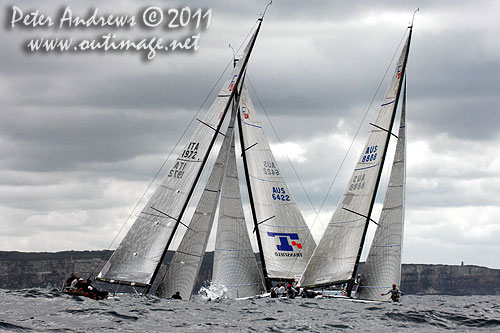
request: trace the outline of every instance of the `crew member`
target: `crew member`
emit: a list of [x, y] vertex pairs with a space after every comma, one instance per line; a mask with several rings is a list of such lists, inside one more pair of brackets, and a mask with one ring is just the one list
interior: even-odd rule
[[397, 288], [396, 284], [392, 284], [392, 289], [390, 290], [386, 293], [381, 293], [382, 296], [384, 296], [390, 293], [391, 293], [391, 297], [390, 297], [393, 302], [399, 302], [400, 298], [400, 297], [402, 294], [402, 292]]
[[172, 299], [181, 300], [182, 300], [182, 298], [179, 291], [176, 291], [171, 297]]

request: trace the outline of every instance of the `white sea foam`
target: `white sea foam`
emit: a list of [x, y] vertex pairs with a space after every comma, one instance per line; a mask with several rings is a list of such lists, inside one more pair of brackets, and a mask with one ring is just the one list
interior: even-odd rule
[[214, 284], [208, 281], [205, 284], [205, 286], [201, 287], [198, 293], [203, 299], [208, 300], [215, 300], [225, 298], [225, 294], [227, 290], [227, 288], [223, 285]]

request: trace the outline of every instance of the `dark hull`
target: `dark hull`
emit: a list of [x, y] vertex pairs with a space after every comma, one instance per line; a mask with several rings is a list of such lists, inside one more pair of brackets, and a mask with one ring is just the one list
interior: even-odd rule
[[85, 291], [81, 289], [73, 291], [74, 290], [67, 289], [63, 289], [61, 292], [68, 295], [74, 296], [78, 296], [90, 298], [96, 300], [102, 300], [107, 298], [108, 297], [108, 293], [106, 292], [102, 292], [98, 291], [94, 288], [95, 291]]

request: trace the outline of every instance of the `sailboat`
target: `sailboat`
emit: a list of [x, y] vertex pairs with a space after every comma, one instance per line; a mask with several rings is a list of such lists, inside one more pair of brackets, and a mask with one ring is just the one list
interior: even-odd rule
[[[303, 287], [325, 287], [346, 284], [346, 295], [351, 296], [355, 281], [362, 251], [370, 221], [376, 222], [371, 219], [372, 212], [386, 156], [392, 129], [399, 100], [408, 57], [412, 33], [413, 23], [411, 23], [406, 41], [396, 64], [391, 81], [380, 106], [380, 110], [375, 123], [370, 123], [371, 127], [370, 134], [357, 162], [347, 187], [325, 231], [306, 268], [299, 284]], [[399, 256], [394, 266], [401, 266], [401, 257]], [[361, 288], [359, 296], [364, 298], [366, 294]], [[402, 238], [402, 227], [399, 232]], [[368, 281], [365, 276], [364, 284]], [[390, 209], [387, 205], [386, 212]], [[378, 264], [369, 264], [375, 266]]]
[[[263, 17], [258, 20], [257, 26], [244, 51], [242, 58], [233, 69], [229, 79], [225, 82], [203, 120], [199, 120], [198, 126], [162, 182], [157, 188], [122, 241], [97, 276], [97, 280], [110, 283], [115, 283], [144, 288], [142, 293], [149, 293], [154, 282], [162, 278], [157, 275], [179, 225], [192, 229], [185, 224], [185, 212], [217, 137], [221, 132], [221, 127], [228, 111], [233, 102], [241, 82], [262, 23]], [[201, 218], [195, 214], [195, 219]]]
[[[104, 282], [124, 284], [144, 288], [144, 293], [149, 293], [153, 285], [159, 284], [156, 295], [167, 298], [178, 291], [186, 300], [191, 297], [212, 228], [220, 197], [220, 225], [217, 235], [214, 273], [215, 281], [237, 292], [227, 292], [230, 297], [254, 296], [269, 288], [273, 279], [292, 280], [303, 271], [316, 245], [304, 220], [285, 182], [263, 133], [244, 82], [248, 60], [262, 23], [265, 10], [242, 56], [236, 63], [232, 73], [203, 120], [199, 120], [199, 125], [162, 183], [157, 189], [123, 240], [99, 274], [97, 279]], [[237, 118], [240, 130], [240, 142], [256, 237], [260, 253], [262, 274], [259, 271], [246, 229], [238, 185], [235, 158], [234, 130]], [[190, 223], [185, 223], [185, 212], [218, 134], [225, 136], [222, 144]], [[185, 226], [186, 231], [164, 274], [159, 274], [160, 267], [179, 225]], [[231, 107], [230, 120], [225, 134], [220, 131], [227, 112]]]
[[396, 284], [399, 289], [401, 280], [401, 255], [403, 236], [406, 177], [405, 167], [406, 163], [406, 81], [405, 81], [402, 104], [399, 130], [395, 153], [388, 185], [381, 214], [378, 223], [376, 231], [360, 279], [359, 284], [356, 290], [356, 295], [357, 299], [388, 301], [391, 297], [388, 295], [382, 295], [392, 288], [392, 284]]
[[[191, 295], [214, 220], [219, 192], [222, 191], [219, 225], [217, 229], [213, 283], [226, 288], [226, 298], [241, 298], [254, 296], [268, 290], [273, 280], [284, 281], [292, 281], [302, 272], [316, 245], [304, 220], [285, 182], [263, 132], [261, 123], [258, 119], [247, 88], [244, 84], [237, 94], [227, 132], [215, 164], [192, 220], [169, 266], [157, 294], [166, 297], [177, 291], [184, 295]], [[244, 220], [239, 190], [237, 186], [237, 174], [236, 163], [233, 159], [235, 146], [230, 143], [234, 134], [235, 116], [239, 117], [240, 141], [255, 231], [260, 252], [262, 274], [259, 273]]]

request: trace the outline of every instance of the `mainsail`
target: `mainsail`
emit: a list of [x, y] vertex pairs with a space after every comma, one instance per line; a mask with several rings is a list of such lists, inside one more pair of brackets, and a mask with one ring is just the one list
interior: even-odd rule
[[247, 184], [249, 188], [249, 194], [256, 231], [259, 242], [265, 277], [271, 279], [292, 279], [300, 276], [316, 246], [314, 239], [285, 182], [280, 169], [265, 137], [261, 123], [258, 119], [247, 89], [243, 85], [240, 103], [240, 119], [241, 141], [244, 160]]
[[385, 95], [376, 121], [372, 126], [371, 132], [360, 156], [348, 185], [325, 231], [319, 244], [309, 262], [300, 282], [300, 286], [319, 286], [349, 282], [348, 290], [350, 293], [359, 261], [379, 182], [397, 106], [408, 55], [412, 30], [410, 26], [408, 38], [397, 62], [394, 74]]
[[233, 136], [222, 187], [219, 211], [219, 216], [217, 228], [212, 280], [212, 284], [226, 287], [225, 296], [229, 298], [237, 298], [254, 296], [260, 294], [264, 288], [263, 282], [251, 244], [245, 220], [241, 199], [236, 162], [234, 139]]
[[184, 299], [190, 299], [196, 281], [210, 235], [219, 199], [222, 182], [233, 135], [233, 130], [236, 117], [237, 107], [237, 101], [235, 104], [228, 127], [218, 155], [211, 172], [192, 219], [173, 257], [168, 266], [167, 271], [156, 294], [161, 297], [169, 297], [178, 290]]
[[229, 79], [220, 91], [215, 101], [204, 117], [163, 181], [158, 187], [116, 250], [96, 278], [108, 282], [116, 282], [147, 287], [148, 290], [157, 273], [175, 232], [182, 219], [192, 193], [199, 178], [231, 102], [239, 85], [257, 36], [263, 19], [259, 18], [259, 23], [244, 52], [242, 60], [235, 66]]
[[369, 254], [367, 258], [356, 294], [360, 299], [379, 300], [389, 300], [389, 295], [381, 296], [381, 293], [385, 293], [392, 288], [392, 284], [396, 284], [399, 288], [401, 279], [401, 255], [403, 235], [405, 194], [405, 177], [406, 123], [405, 119], [406, 111], [406, 83], [403, 95], [400, 126], [394, 159], [388, 186], [381, 214]]

